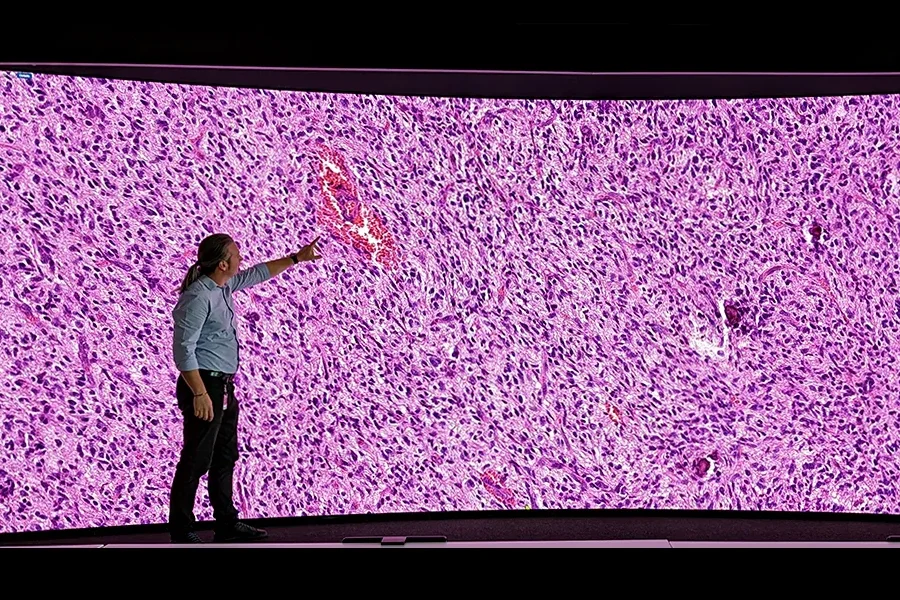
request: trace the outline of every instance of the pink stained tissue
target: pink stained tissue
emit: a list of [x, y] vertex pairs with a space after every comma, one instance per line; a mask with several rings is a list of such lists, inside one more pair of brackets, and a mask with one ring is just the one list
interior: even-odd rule
[[[900, 385], [900, 97], [622, 102], [463, 100], [277, 92], [0, 73], [0, 532], [163, 522], [181, 438], [169, 317], [177, 289], [203, 235], [223, 231], [238, 239], [247, 265], [292, 253], [320, 234], [323, 258], [236, 295], [242, 343], [237, 395], [242, 413], [235, 501], [244, 517], [509, 509], [616, 508], [811, 511], [900, 514]], [[200, 491], [196, 516], [211, 519], [205, 491]]]

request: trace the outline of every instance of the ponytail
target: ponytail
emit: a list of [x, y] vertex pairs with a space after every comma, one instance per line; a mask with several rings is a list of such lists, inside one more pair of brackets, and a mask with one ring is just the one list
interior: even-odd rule
[[179, 289], [179, 294], [183, 294], [194, 281], [196, 281], [201, 276], [199, 262], [195, 262], [188, 270], [185, 276]]

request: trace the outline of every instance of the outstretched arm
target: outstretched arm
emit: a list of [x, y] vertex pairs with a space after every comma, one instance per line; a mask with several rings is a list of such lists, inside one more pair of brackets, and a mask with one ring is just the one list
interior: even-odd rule
[[286, 257], [265, 263], [268, 268], [271, 277], [275, 277], [290, 267], [297, 263], [317, 260], [323, 257], [317, 254], [318, 250], [317, 245], [319, 238], [317, 237], [314, 241], [304, 247], [297, 253]]
[[295, 254], [279, 259], [261, 263], [238, 273], [232, 278], [229, 284], [233, 292], [256, 285], [278, 275], [288, 268], [299, 262], [317, 260], [323, 257], [317, 254], [318, 249], [316, 245], [320, 238], [316, 238], [313, 242], [303, 248]]
[[289, 256], [275, 260], [267, 261], [265, 264], [269, 272], [271, 277], [275, 277], [295, 264], [292, 257], [295, 255], [289, 255]]

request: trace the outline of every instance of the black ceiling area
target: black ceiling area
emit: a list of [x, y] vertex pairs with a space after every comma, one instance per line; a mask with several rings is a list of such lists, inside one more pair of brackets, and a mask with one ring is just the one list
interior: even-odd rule
[[315, 26], [313, 16], [308, 24], [298, 20], [295, 29], [220, 31], [177, 30], [155, 31], [128, 31], [109, 26], [92, 31], [89, 27], [70, 27], [64, 30], [42, 29], [39, 37], [31, 27], [6, 27], [0, 42], [0, 62], [136, 64], [266, 67], [471, 70], [575, 72], [843, 72], [900, 72], [900, 45], [896, 31], [877, 22], [861, 26], [846, 22], [823, 23], [748, 22], [743, 18], [721, 23], [527, 23], [365, 22], [344, 24], [336, 27]]

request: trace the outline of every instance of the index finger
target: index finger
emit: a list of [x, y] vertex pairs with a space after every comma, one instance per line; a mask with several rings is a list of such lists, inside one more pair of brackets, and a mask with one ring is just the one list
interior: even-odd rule
[[320, 236], [317, 236], [309, 245], [309, 246], [313, 246], [317, 244], [319, 242], [320, 238]]

